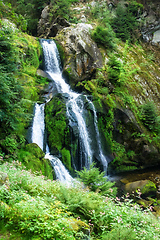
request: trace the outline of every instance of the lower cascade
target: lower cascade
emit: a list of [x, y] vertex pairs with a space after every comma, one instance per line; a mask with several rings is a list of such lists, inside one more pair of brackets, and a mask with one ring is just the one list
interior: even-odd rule
[[[94, 160], [96, 154], [96, 159], [98, 159], [103, 167], [103, 171], [107, 172], [107, 157], [103, 153], [100, 138], [100, 134], [98, 128], [97, 116], [96, 111], [94, 105], [91, 100], [88, 99], [88, 97], [77, 93], [71, 90], [70, 86], [66, 83], [62, 76], [60, 60], [59, 54], [55, 42], [52, 40], [46, 40], [42, 39], [41, 44], [43, 48], [45, 68], [46, 73], [50, 76], [56, 87], [58, 93], [65, 94], [66, 102], [66, 111], [70, 126], [76, 125], [78, 130], [79, 142], [79, 152], [78, 163], [80, 171], [84, 166], [88, 169]], [[36, 143], [46, 154], [45, 157], [49, 159], [55, 172], [57, 179], [68, 184], [73, 180], [68, 171], [62, 163], [59, 158], [51, 155], [49, 149], [48, 145], [45, 146], [44, 142], [45, 128], [44, 113], [45, 103], [39, 105], [36, 102], [35, 107], [35, 112], [33, 121], [32, 132], [32, 142]], [[92, 118], [93, 125], [92, 129], [94, 137], [94, 141], [91, 137], [91, 131], [86, 123], [87, 116], [85, 116], [87, 111], [86, 106], [85, 108], [86, 102], [89, 107], [92, 114]], [[72, 159], [72, 164], [76, 170], [75, 159]]]

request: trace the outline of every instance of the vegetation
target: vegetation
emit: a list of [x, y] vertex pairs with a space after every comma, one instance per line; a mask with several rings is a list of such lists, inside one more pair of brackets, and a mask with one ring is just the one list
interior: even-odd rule
[[47, 104], [46, 103], [45, 113], [45, 117], [46, 127], [48, 135], [48, 143], [51, 150], [52, 154], [59, 155], [59, 153], [61, 154], [63, 163], [64, 163], [69, 170], [72, 170], [71, 165], [70, 144], [70, 133], [68, 124], [68, 120], [66, 116], [66, 111], [65, 100], [61, 94], [57, 94], [57, 95], [53, 97], [51, 101]]
[[115, 32], [117, 37], [123, 39], [121, 40], [125, 42], [127, 40], [133, 42], [138, 39], [137, 38], [139, 33], [139, 28], [138, 30], [139, 24], [138, 19], [139, 15], [143, 8], [143, 4], [139, 4], [135, 1], [130, 1], [128, 4], [124, 5], [124, 4], [120, 2], [116, 10], [116, 15], [112, 20], [111, 24]]
[[[36, 144], [28, 144], [26, 135], [32, 119], [34, 103], [40, 99], [41, 91], [48, 82], [46, 78], [37, 76], [36, 71], [40, 63], [39, 59], [42, 53], [38, 40], [24, 33], [26, 31], [36, 36], [37, 23], [42, 10], [49, 2], [42, 0], [31, 0], [27, 1], [21, 0], [0, 0], [0, 126], [0, 238], [5, 239], [69, 239], [87, 239], [89, 234], [91, 239], [102, 240], [117, 239], [160, 239], [159, 219], [149, 212], [153, 210], [151, 206], [145, 210], [133, 203], [128, 194], [120, 199], [116, 195], [114, 184], [107, 180], [104, 173], [91, 164], [90, 170], [84, 169], [76, 174], [80, 177], [68, 188], [57, 181], [53, 181], [52, 169], [48, 161], [44, 158], [44, 154]], [[93, 6], [89, 5], [85, 10], [89, 21], [94, 21], [95, 27], [91, 35], [100, 48], [104, 62], [103, 69], [98, 69], [91, 79], [78, 83], [82, 90], [94, 96], [93, 100], [98, 111], [97, 115], [100, 134], [108, 145], [114, 159], [110, 165], [114, 172], [135, 169], [142, 166], [144, 161], [140, 159], [142, 150], [142, 145], [155, 147], [158, 153], [160, 146], [159, 104], [157, 99], [160, 87], [158, 80], [159, 76], [159, 63], [153, 53], [154, 48], [149, 48], [136, 40], [141, 36], [139, 30], [141, 22], [139, 16], [144, 7], [135, 1], [131, 1], [109, 10], [106, 2], [99, 2]], [[71, 145], [69, 128], [66, 116], [65, 102], [62, 96], [54, 96], [53, 100], [46, 104], [46, 123], [49, 145], [53, 154], [60, 155], [63, 162], [71, 172], [72, 170], [70, 149], [76, 147]], [[74, 22], [71, 6], [76, 0], [65, 1], [61, 0], [55, 1], [51, 1], [50, 22], [57, 17], [64, 17], [69, 21]], [[152, 95], [147, 102], [151, 87], [156, 94]], [[153, 159], [151, 153], [149, 157], [150, 163]], [[65, 59], [63, 49], [61, 49], [63, 59]]]
[[[57, 181], [52, 181], [47, 179], [43, 176], [36, 175], [26, 170], [22, 167], [20, 162], [16, 161], [11, 163], [4, 163], [1, 167], [1, 171], [8, 174], [8, 179], [0, 188], [0, 194], [1, 202], [0, 207], [1, 217], [1, 228], [3, 226], [3, 231], [0, 230], [1, 237], [3, 236], [3, 232], [7, 231], [12, 235], [12, 239], [17, 239], [17, 232], [24, 239], [69, 239], [82, 239], [88, 235], [90, 235], [90, 239], [114, 239], [115, 236], [119, 236], [122, 239], [126, 239], [126, 235], [131, 237], [129, 239], [160, 239], [159, 224], [158, 220], [150, 213], [150, 210], [142, 211], [139, 206], [133, 203], [128, 197], [128, 194], [121, 202], [119, 198], [113, 197], [114, 188], [108, 188], [108, 195], [103, 196], [103, 192], [100, 193], [91, 191], [87, 188], [82, 188], [80, 184], [75, 183], [75, 186], [66, 187], [62, 185]], [[102, 175], [96, 172], [97, 179], [102, 179]], [[92, 177], [93, 169], [89, 173]]]
[[143, 123], [149, 131], [158, 131], [159, 133], [159, 127], [158, 118], [156, 110], [156, 108], [153, 102], [149, 102], [141, 106], [141, 119]]

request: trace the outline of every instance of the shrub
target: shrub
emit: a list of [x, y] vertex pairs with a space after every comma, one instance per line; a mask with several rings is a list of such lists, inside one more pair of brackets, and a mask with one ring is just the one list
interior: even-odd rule
[[146, 104], [142, 105], [141, 109], [141, 113], [140, 117], [143, 123], [147, 129], [151, 131], [154, 130], [155, 130], [155, 126], [157, 117], [156, 109], [154, 103], [152, 102], [147, 102]]
[[108, 78], [111, 83], [116, 84], [118, 81], [120, 76], [121, 68], [121, 64], [119, 60], [114, 56], [111, 56], [110, 60], [109, 58], [108, 67], [109, 65], [108, 72]]
[[[114, 187], [114, 183], [107, 181], [107, 177], [105, 177], [105, 172], [100, 172], [100, 170], [99, 169], [95, 167], [95, 163], [92, 163], [89, 170], [85, 168], [83, 170], [79, 171], [77, 171], [78, 176], [79, 174], [80, 179], [87, 188], [88, 186], [90, 190], [96, 192], [98, 192], [103, 195], [108, 196], [114, 196], [115, 198], [116, 192], [116, 188]], [[111, 189], [112, 187], [112, 191]]]
[[113, 39], [115, 38], [114, 33], [110, 25], [109, 24], [105, 24], [105, 27], [101, 26], [97, 26], [95, 30], [93, 31], [92, 36], [92, 37], [97, 44], [102, 46], [106, 48], [107, 49], [113, 50], [115, 47], [115, 45]]
[[0, 166], [0, 171], [8, 174], [8, 182], [0, 187], [0, 204], [1, 220], [4, 224], [3, 225], [14, 230], [14, 232], [21, 232], [23, 240], [27, 235], [29, 239], [52, 239], [74, 240], [78, 239], [86, 233], [90, 233], [90, 238], [107, 240], [111, 239], [125, 239], [126, 234], [129, 239], [142, 239], [153, 239], [157, 240], [160, 239], [160, 234], [159, 229], [160, 225], [158, 220], [147, 211], [142, 212], [138, 205], [132, 203], [129, 198], [125, 198], [125, 202], [122, 202], [117, 198], [104, 197], [97, 192], [88, 191], [88, 188], [81, 187], [78, 183], [73, 186], [67, 187], [59, 183], [59, 181], [53, 181], [44, 179], [44, 176], [35, 175], [30, 172], [25, 170], [18, 161], [10, 163], [7, 162]]
[[124, 41], [128, 40], [132, 42], [134, 41], [136, 34], [137, 36], [136, 30], [137, 30], [139, 25], [137, 20], [138, 12], [139, 14], [139, 9], [141, 10], [143, 7], [143, 5], [139, 4], [135, 1], [131, 1], [128, 5], [129, 6], [125, 6], [120, 3], [117, 8], [116, 12], [116, 16], [112, 19], [111, 25], [113, 28], [115, 32], [117, 37], [122, 39], [122, 41]]

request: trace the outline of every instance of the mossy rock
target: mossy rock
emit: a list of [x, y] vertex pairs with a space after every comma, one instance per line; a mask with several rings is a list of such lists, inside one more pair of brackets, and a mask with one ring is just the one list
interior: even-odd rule
[[45, 119], [48, 138], [48, 142], [50, 149], [51, 154], [56, 155], [61, 155], [62, 157], [62, 161], [69, 170], [71, 170], [71, 165], [70, 144], [70, 132], [68, 122], [67, 114], [66, 113], [65, 96], [64, 96], [60, 94], [56, 94], [50, 102], [46, 104], [45, 109]]
[[26, 148], [26, 151], [30, 152], [32, 154], [37, 158], [41, 159], [44, 158], [45, 154], [41, 149], [36, 143], [30, 143], [32, 144], [27, 144], [25, 150]]
[[26, 147], [25, 148], [20, 150], [18, 156], [19, 160], [23, 162], [23, 163], [27, 168], [32, 170], [32, 172], [39, 172], [50, 179], [54, 180], [53, 179], [53, 170], [49, 160], [44, 158], [45, 154], [44, 153], [38, 145], [34, 143], [33, 143], [26, 145]]
[[135, 194], [138, 190], [141, 194], [141, 195], [143, 198], [151, 196], [156, 196], [157, 189], [155, 184], [152, 181], [148, 180], [142, 180], [138, 181], [132, 182], [126, 184], [125, 187], [125, 191], [131, 193], [135, 192]]

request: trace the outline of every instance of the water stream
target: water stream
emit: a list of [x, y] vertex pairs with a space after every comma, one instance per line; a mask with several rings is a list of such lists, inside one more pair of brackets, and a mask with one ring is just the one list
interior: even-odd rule
[[[84, 165], [88, 170], [93, 160], [93, 148], [91, 139], [86, 124], [84, 116], [84, 111], [86, 111], [84, 102], [82, 97], [83, 95], [77, 93], [71, 90], [70, 86], [66, 83], [62, 76], [60, 60], [59, 54], [55, 43], [51, 40], [41, 40], [41, 44], [43, 48], [45, 66], [45, 70], [54, 82], [58, 92], [66, 95], [66, 106], [68, 119], [70, 124], [76, 124], [78, 127], [79, 135], [80, 151], [81, 151], [80, 155], [81, 157], [79, 158], [81, 169]], [[71, 182], [72, 178], [69, 174], [68, 170], [64, 166], [60, 160], [50, 154], [48, 146], [44, 150], [44, 132], [45, 128], [44, 119], [44, 110], [45, 104], [40, 105], [36, 104], [35, 107], [35, 113], [33, 122], [32, 133], [32, 142], [37, 143], [42, 150], [46, 151], [46, 158], [50, 159], [52, 165], [55, 171], [56, 176], [60, 181], [65, 182]], [[104, 155], [102, 151], [100, 139], [100, 135], [98, 130], [97, 121], [97, 117], [95, 108], [92, 102], [86, 96], [85, 98], [86, 100], [91, 107], [93, 113], [94, 129], [96, 136], [98, 150], [100, 159], [103, 166], [104, 171], [107, 172], [107, 159]]]

